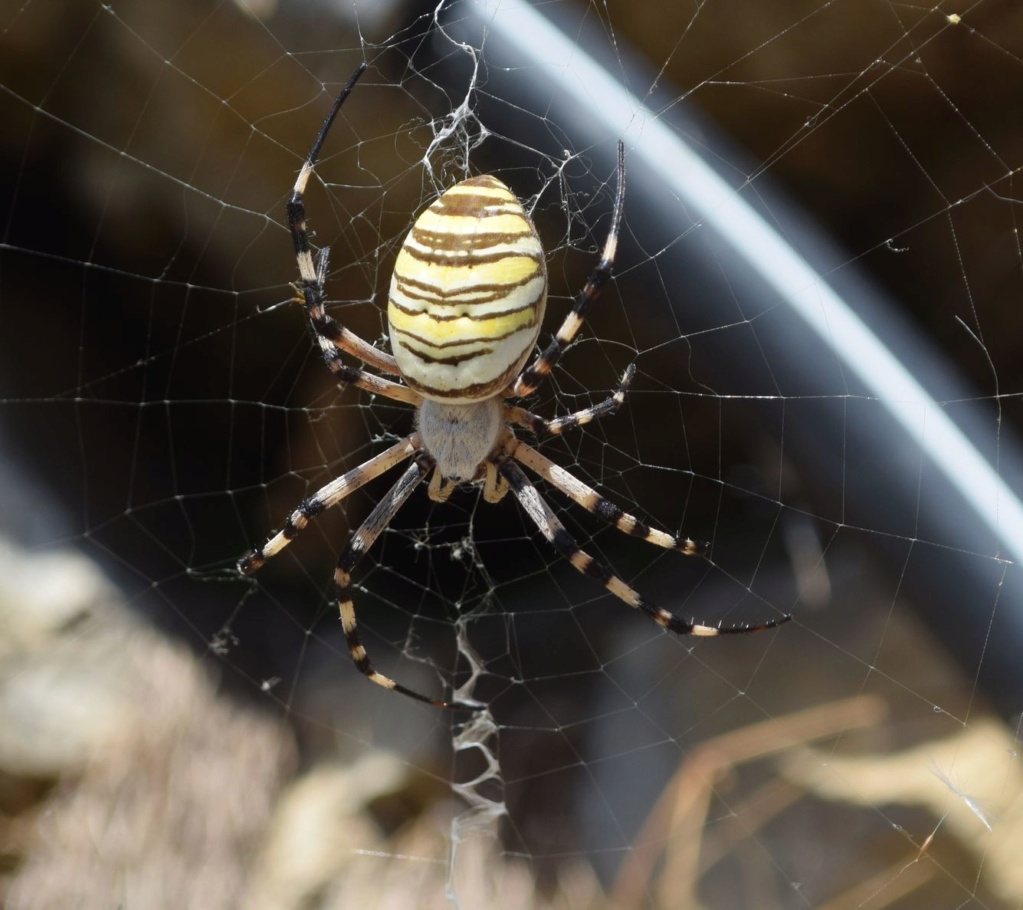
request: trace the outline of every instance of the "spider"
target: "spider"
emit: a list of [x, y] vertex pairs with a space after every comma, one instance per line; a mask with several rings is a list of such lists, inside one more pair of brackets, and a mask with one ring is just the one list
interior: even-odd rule
[[[510, 491], [547, 540], [578, 571], [599, 581], [609, 592], [662, 627], [679, 635], [712, 636], [768, 630], [790, 619], [789, 615], [752, 625], [708, 625], [682, 619], [646, 599], [611, 570], [581, 549], [522, 469], [527, 468], [582, 507], [632, 537], [690, 556], [706, 552], [698, 543], [653, 528], [624, 511], [514, 434], [518, 427], [538, 438], [554, 436], [618, 411], [636, 369], [630, 365], [612, 395], [596, 405], [550, 421], [506, 400], [532, 396], [582, 327], [584, 315], [610, 277], [622, 221], [625, 186], [624, 145], [619, 141], [614, 210], [601, 258], [553, 339], [528, 367], [524, 366], [537, 341], [545, 308], [547, 279], [544, 251], [533, 222], [514, 193], [493, 176], [470, 177], [447, 190], [419, 216], [396, 257], [387, 309], [391, 354], [375, 348], [327, 314], [324, 307], [329, 248], [322, 248], [314, 265], [303, 197], [323, 144], [336, 117], [367, 65], [363, 62], [337, 96], [298, 175], [286, 207], [300, 278], [294, 285], [328, 369], [339, 381], [416, 408], [415, 429], [410, 435], [333, 480], [297, 506], [276, 536], [238, 561], [239, 572], [249, 576], [290, 543], [316, 516], [385, 472], [410, 459], [403, 474], [355, 532], [337, 560], [333, 586], [348, 650], [357, 669], [374, 683], [439, 708], [477, 708], [476, 704], [430, 698], [377, 672], [358, 635], [351, 571], [421, 482], [429, 476], [428, 497], [443, 503], [458, 485], [481, 485], [485, 502], [496, 503]], [[341, 354], [347, 354], [378, 372], [345, 364]]]

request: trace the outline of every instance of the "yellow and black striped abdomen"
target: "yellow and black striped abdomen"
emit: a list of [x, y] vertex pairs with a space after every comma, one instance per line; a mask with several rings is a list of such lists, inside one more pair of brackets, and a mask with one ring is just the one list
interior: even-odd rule
[[543, 249], [533, 223], [514, 194], [498, 179], [486, 176], [467, 179], [448, 190], [419, 216], [398, 254], [389, 292], [388, 319], [392, 351], [406, 383], [427, 398], [452, 403], [479, 401], [500, 393], [519, 372], [537, 339], [545, 307], [547, 279]]

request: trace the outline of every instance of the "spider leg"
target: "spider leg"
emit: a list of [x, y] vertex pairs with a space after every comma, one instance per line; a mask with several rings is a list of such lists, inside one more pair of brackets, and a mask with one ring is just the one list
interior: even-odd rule
[[676, 537], [663, 531], [655, 529], [628, 513], [526, 443], [519, 441], [512, 457], [543, 478], [589, 512], [609, 523], [623, 533], [663, 548], [677, 551], [687, 556], [704, 555], [708, 547], [689, 538]]
[[403, 384], [380, 377], [344, 363], [338, 350], [326, 343], [320, 336], [318, 339], [326, 365], [339, 381], [353, 385], [367, 392], [407, 403], [417, 407], [422, 403], [422, 397], [416, 392]]
[[[689, 556], [706, 554], [710, 545], [687, 538], [680, 538], [652, 528], [623, 510], [526, 443], [516, 439], [516, 448], [512, 454], [516, 459], [552, 484], [584, 508], [608, 522], [627, 535], [637, 537], [663, 548], [675, 550]], [[611, 416], [622, 406], [627, 389], [635, 374], [635, 365], [629, 365], [615, 392], [609, 397], [596, 405], [558, 419], [549, 421], [520, 407], [507, 407], [506, 413], [509, 420], [532, 431], [536, 436], [557, 435], [605, 416]]]
[[635, 365], [631, 364], [627, 369], [613, 394], [597, 404], [557, 419], [548, 420], [520, 407], [506, 407], [506, 420], [529, 430], [538, 437], [558, 435], [606, 416], [613, 416], [624, 402], [626, 393], [635, 373]]
[[313, 143], [300, 171], [287, 205], [288, 221], [303, 283], [316, 284], [318, 276], [317, 270], [314, 266], [310, 249], [303, 196], [323, 144], [341, 107], [368, 66], [364, 61], [357, 68], [334, 102], [322, 126]]
[[335, 594], [341, 617], [343, 630], [350, 656], [357, 669], [371, 681], [385, 688], [439, 708], [457, 708], [465, 706], [428, 697], [404, 686], [376, 671], [358, 635], [350, 573], [362, 555], [368, 550], [433, 466], [430, 460], [422, 456], [413, 462], [384, 498], [376, 506], [360, 527], [355, 531], [346, 547], [339, 557], [334, 577]]
[[550, 372], [567, 346], [571, 343], [583, 324], [586, 310], [597, 298], [610, 277], [616, 252], [623, 213], [625, 182], [624, 145], [620, 140], [618, 144], [617, 187], [610, 229], [606, 239], [600, 261], [591, 273], [573, 308], [566, 317], [554, 338], [536, 360], [520, 374], [513, 387], [513, 394], [520, 397], [526, 397], [534, 393], [542, 381]]
[[416, 453], [421, 445], [417, 434], [413, 434], [327, 484], [310, 497], [302, 501], [286, 521], [284, 527], [262, 547], [241, 558], [237, 565], [239, 572], [246, 575], [254, 573], [268, 560], [277, 554], [305, 529], [312, 518], [336, 504], [373, 479]]
[[286, 206], [289, 229], [293, 240], [300, 277], [295, 286], [299, 300], [304, 306], [311, 323], [319, 338], [371, 365], [388, 373], [398, 374], [397, 367], [392, 357], [384, 352], [379, 351], [325, 313], [324, 306], [325, 294], [324, 285], [328, 264], [329, 248], [322, 249], [315, 264], [310, 246], [304, 198], [304, 194], [324, 142], [341, 107], [368, 66], [364, 61], [355, 71], [335, 100], [317, 135], [301, 168]]
[[[393, 375], [399, 375], [400, 371], [392, 355], [375, 347], [325, 313], [324, 307], [326, 274], [328, 269], [330, 247], [323, 247], [317, 257], [316, 276], [313, 288], [300, 282], [296, 283], [297, 300], [304, 305], [324, 357], [330, 366], [330, 352], [336, 349], [348, 353], [374, 368]], [[301, 271], [303, 262], [300, 258], [299, 265]]]
[[660, 626], [680, 635], [711, 636], [757, 632], [775, 627], [791, 619], [788, 615], [756, 624], [722, 625], [712, 626], [694, 622], [686, 622], [668, 611], [650, 602], [627, 584], [622, 578], [581, 549], [530, 481], [514, 461], [508, 459], [499, 464], [499, 469], [523, 507], [549, 542], [581, 573], [597, 579], [609, 591], [629, 606], [641, 611]]

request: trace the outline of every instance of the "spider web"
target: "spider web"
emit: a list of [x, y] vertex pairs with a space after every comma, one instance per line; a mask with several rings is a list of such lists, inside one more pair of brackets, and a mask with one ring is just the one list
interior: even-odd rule
[[[1015, 99], [1023, 82], [1020, 13], [990, 0], [960, 6], [838, 2], [550, 3], [535, 7], [570, 42], [571, 54], [531, 57], [547, 33], [504, 4], [66, 2], [25, 0], [0, 11], [3, 183], [0, 249], [0, 424], [3, 533], [0, 762], [5, 853], [2, 894], [10, 907], [84, 906], [919, 907], [1021, 907], [1020, 610], [1018, 306], [1023, 288], [1016, 177], [1023, 149]], [[603, 400], [630, 363], [638, 373], [621, 412], [541, 445], [551, 459], [651, 525], [713, 543], [709, 560], [691, 560], [630, 539], [537, 484], [581, 546], [659, 604], [699, 622], [751, 622], [795, 614], [779, 631], [707, 641], [668, 636], [555, 555], [511, 497], [492, 507], [468, 489], [437, 506], [419, 490], [354, 571], [360, 634], [378, 669], [416, 690], [444, 697], [461, 685], [487, 707], [474, 716], [433, 711], [369, 684], [350, 665], [330, 591], [336, 553], [398, 475], [382, 477], [325, 514], [251, 580], [237, 577], [236, 558], [272, 534], [301, 499], [410, 431], [409, 408], [335, 386], [288, 286], [297, 276], [283, 204], [332, 97], [362, 59], [371, 67], [337, 119], [306, 198], [316, 246], [330, 246], [329, 312], [364, 338], [386, 348], [382, 294], [413, 214], [459, 178], [495, 172], [525, 200], [548, 250], [551, 291], [543, 338], [555, 329], [596, 260], [609, 224], [615, 142], [625, 139], [629, 174], [624, 228], [614, 278], [530, 410], [551, 418]], [[767, 233], [743, 243], [716, 219], [745, 205], [817, 270], [790, 299], [753, 264], [757, 254], [782, 264]], [[703, 164], [655, 150], [662, 136], [687, 143], [726, 183], [709, 207], [675, 183]], [[623, 120], [610, 91], [579, 75], [589, 57], [630, 93]]]

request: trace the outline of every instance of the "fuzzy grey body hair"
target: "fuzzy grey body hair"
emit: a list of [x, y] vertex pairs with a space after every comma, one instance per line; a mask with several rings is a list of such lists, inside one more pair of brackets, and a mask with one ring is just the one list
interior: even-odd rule
[[501, 403], [497, 397], [466, 404], [452, 404], [426, 399], [422, 402], [418, 414], [418, 429], [425, 449], [436, 463], [436, 468], [444, 479], [460, 483], [470, 482], [477, 478], [484, 460], [492, 453], [498, 442], [503, 427]]

